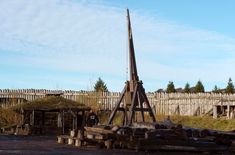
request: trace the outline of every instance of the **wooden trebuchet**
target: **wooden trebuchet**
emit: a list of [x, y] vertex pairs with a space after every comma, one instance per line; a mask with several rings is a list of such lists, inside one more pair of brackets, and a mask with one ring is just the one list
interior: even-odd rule
[[130, 72], [129, 70], [130, 76], [130, 80], [126, 81], [125, 86], [118, 101], [109, 118], [108, 123], [110, 125], [112, 124], [115, 116], [118, 111], [121, 111], [123, 114], [123, 118], [122, 123], [123, 121], [123, 126], [132, 126], [132, 123], [135, 122], [136, 118], [135, 114], [138, 112], [142, 113], [141, 114], [141, 118], [142, 122], [146, 122], [146, 115], [144, 114], [148, 113], [150, 117], [152, 122], [156, 122], [155, 117], [153, 111], [151, 107], [148, 99], [145, 92], [142, 81], [140, 80], [139, 79], [137, 71], [137, 67], [136, 63], [134, 47], [132, 32], [131, 24], [130, 19], [129, 11], [127, 8], [127, 17], [128, 35], [129, 55], [129, 66]]

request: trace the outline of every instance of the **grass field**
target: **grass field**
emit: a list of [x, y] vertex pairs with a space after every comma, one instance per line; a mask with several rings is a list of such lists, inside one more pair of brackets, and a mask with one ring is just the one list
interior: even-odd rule
[[[228, 120], [226, 119], [221, 118], [219, 119], [213, 119], [212, 117], [208, 116], [185, 116], [173, 115], [175, 116], [170, 116], [171, 121], [176, 124], [182, 124], [183, 126], [187, 126], [197, 128], [203, 128], [217, 130], [230, 131], [235, 130], [235, 120], [233, 119]], [[107, 123], [107, 122], [109, 115], [104, 113], [99, 116], [101, 121], [101, 123]], [[114, 123], [120, 125], [122, 120], [121, 115], [117, 115], [117, 116], [114, 121]], [[167, 116], [161, 115], [157, 115], [156, 117], [157, 121], [161, 121], [160, 122], [167, 118]]]
[[[188, 126], [198, 128], [204, 128], [216, 130], [230, 131], [235, 130], [235, 120], [233, 119], [228, 120], [226, 119], [221, 118], [217, 119], [213, 119], [212, 117], [208, 116], [181, 116], [175, 115], [170, 117], [173, 123], [174, 122], [176, 124], [181, 124], [184, 126]], [[161, 116], [157, 116], [157, 120], [162, 121], [167, 117], [161, 115]]]

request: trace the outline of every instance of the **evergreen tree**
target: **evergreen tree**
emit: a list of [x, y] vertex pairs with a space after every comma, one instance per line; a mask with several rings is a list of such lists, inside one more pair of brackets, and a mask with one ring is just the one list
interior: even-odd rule
[[108, 92], [108, 90], [106, 85], [103, 80], [99, 77], [94, 87], [94, 90], [97, 92]]
[[218, 87], [217, 86], [216, 84], [214, 88], [212, 91], [214, 93], [219, 93], [220, 91]]
[[172, 93], [176, 92], [174, 85], [175, 84], [171, 81], [170, 80], [167, 86], [166, 92], [168, 93]]
[[186, 83], [185, 87], [184, 88], [184, 92], [186, 93], [190, 93], [190, 87], [189, 83]]
[[234, 86], [231, 78], [229, 78], [228, 84], [225, 90], [226, 93], [234, 93]]
[[200, 93], [205, 92], [204, 87], [201, 81], [199, 80], [196, 85], [195, 88], [194, 92], [196, 93]]

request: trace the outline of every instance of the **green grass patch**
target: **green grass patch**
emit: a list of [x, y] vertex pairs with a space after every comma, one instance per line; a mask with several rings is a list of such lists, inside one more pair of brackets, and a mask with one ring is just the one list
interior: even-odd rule
[[[98, 116], [101, 124], [107, 124], [108, 123], [109, 115], [110, 117], [110, 112], [101, 112], [103, 113], [99, 113]], [[118, 112], [114, 118], [113, 123], [115, 125], [122, 125], [123, 116], [122, 113]]]
[[[235, 120], [233, 119], [228, 120], [226, 119], [221, 118], [217, 119], [213, 119], [212, 117], [206, 116], [186, 116], [172, 115], [174, 116], [170, 116], [171, 121], [176, 124], [182, 124], [183, 126], [187, 126], [195, 128], [203, 128], [215, 130], [230, 131], [235, 130]], [[101, 124], [106, 124], [108, 120], [109, 116], [109, 113], [100, 113], [99, 116]], [[114, 119], [114, 124], [121, 125], [122, 123], [122, 116], [121, 114], [117, 114], [117, 115]], [[157, 121], [162, 122], [165, 118], [166, 120], [167, 116], [161, 115], [157, 115], [156, 117]]]
[[[212, 117], [206, 116], [185, 116], [173, 115], [175, 116], [170, 116], [170, 119], [176, 124], [181, 124], [184, 126], [188, 126], [198, 128], [203, 128], [217, 130], [230, 131], [235, 130], [235, 120], [233, 119], [228, 120], [228, 119], [221, 118], [217, 119], [213, 119]], [[163, 121], [166, 117], [166, 116], [159, 115], [161, 116], [157, 116], [157, 120], [159, 121]]]

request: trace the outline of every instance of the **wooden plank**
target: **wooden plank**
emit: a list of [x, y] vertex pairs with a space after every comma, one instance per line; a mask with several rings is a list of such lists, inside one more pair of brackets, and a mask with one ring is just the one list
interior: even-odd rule
[[97, 127], [84, 127], [87, 132], [92, 132], [104, 134], [112, 134], [115, 132], [111, 130], [110, 130]]

